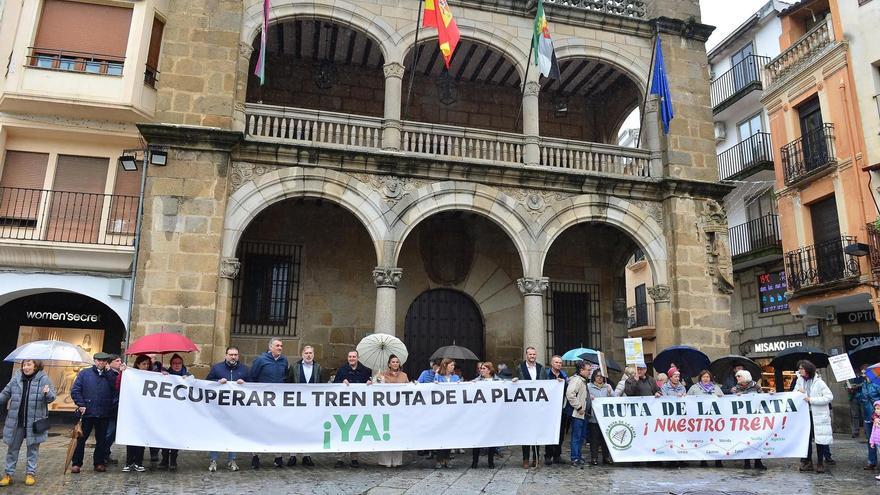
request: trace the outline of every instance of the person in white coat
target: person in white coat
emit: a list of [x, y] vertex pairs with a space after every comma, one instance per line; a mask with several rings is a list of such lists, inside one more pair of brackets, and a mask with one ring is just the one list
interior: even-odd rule
[[812, 443], [815, 438], [817, 455], [816, 472], [821, 473], [825, 471], [824, 461], [828, 450], [833, 440], [829, 405], [833, 399], [832, 392], [817, 373], [815, 365], [809, 361], [803, 360], [798, 363], [798, 376], [794, 391], [804, 394], [804, 399], [809, 405], [811, 413], [811, 421], [810, 442], [807, 453], [807, 457], [801, 460], [800, 471], [814, 471], [812, 460]]

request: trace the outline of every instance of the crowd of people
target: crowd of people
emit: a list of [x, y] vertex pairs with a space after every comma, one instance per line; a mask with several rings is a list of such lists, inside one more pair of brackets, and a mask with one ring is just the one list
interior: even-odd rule
[[[523, 361], [513, 370], [487, 361], [478, 363], [476, 381], [556, 380], [563, 383], [564, 394], [563, 407], [559, 413], [560, 435], [555, 444], [522, 446], [522, 468], [537, 468], [543, 454], [543, 465], [562, 464], [564, 438], [570, 430], [570, 465], [577, 467], [614, 463], [591, 406], [593, 399], [608, 397], [650, 397], [698, 395], [753, 394], [764, 392], [747, 369], [736, 367], [719, 383], [709, 370], [700, 371], [692, 385], [675, 364], [655, 378], [649, 376], [645, 366], [628, 366], [614, 387], [597, 365], [584, 361], [575, 362], [575, 374], [566, 374], [561, 356], [553, 356], [548, 367], [537, 362], [537, 349], [528, 346]], [[0, 486], [11, 485], [22, 444], [26, 445], [27, 470], [24, 484], [35, 485], [39, 446], [48, 436], [48, 406], [55, 398], [55, 390], [40, 361], [26, 360], [0, 394], [0, 407], [9, 406], [2, 438], [8, 446], [5, 474], [0, 481]], [[121, 357], [100, 352], [94, 355], [94, 365], [80, 370], [71, 391], [83, 433], [77, 442], [70, 468], [72, 474], [80, 473], [84, 462], [86, 443], [94, 431], [95, 444], [93, 459], [94, 472], [105, 472], [109, 464], [117, 464], [110, 451], [114, 442], [119, 391], [127, 369]], [[220, 382], [322, 384], [322, 366], [316, 362], [313, 346], [303, 346], [299, 360], [291, 364], [284, 354], [282, 339], [272, 338], [267, 349], [248, 366], [240, 361], [239, 351], [234, 345], [226, 349], [225, 359], [211, 367], [205, 379]], [[801, 361], [791, 389], [803, 393], [811, 412], [810, 446], [806, 458], [801, 460], [800, 471], [824, 472], [826, 464], [834, 464], [830, 449], [832, 441], [830, 406], [833, 395], [810, 361]], [[877, 450], [880, 446], [880, 386], [865, 379], [862, 366], [862, 377], [847, 384], [851, 399], [858, 407], [860, 424], [853, 427], [863, 426], [868, 443], [866, 471], [877, 468]], [[352, 350], [331, 380], [338, 384], [407, 383], [411, 380], [401, 368], [401, 360], [392, 354], [386, 368], [376, 373], [361, 363], [357, 350]], [[433, 360], [430, 366], [413, 383], [453, 383], [462, 381], [460, 369], [451, 358]], [[135, 369], [185, 377], [191, 376], [181, 356], [174, 354], [167, 368], [147, 355], [136, 355], [133, 365]], [[149, 447], [150, 463], [154, 469], [177, 470], [178, 450]], [[147, 470], [144, 462], [147, 446], [127, 446], [122, 472], [142, 472]], [[273, 467], [315, 466], [310, 453], [274, 453]], [[487, 455], [488, 467], [493, 468], [501, 447], [473, 448], [471, 468], [478, 468], [481, 455]], [[416, 453], [433, 459], [437, 469], [450, 468], [453, 451], [446, 449]], [[379, 452], [377, 464], [390, 467], [403, 465], [403, 451]], [[359, 455], [353, 452], [337, 456], [335, 467], [359, 468]], [[239, 470], [236, 452], [228, 452], [225, 466], [230, 472]], [[742, 462], [745, 469], [766, 470], [760, 458]], [[217, 471], [219, 452], [209, 452], [208, 471]], [[251, 469], [261, 469], [260, 454], [251, 454]], [[816, 445], [816, 464], [812, 462], [812, 443]], [[584, 456], [583, 447], [589, 443], [589, 460]], [[682, 466], [684, 462], [672, 462], [672, 466]], [[715, 467], [722, 467], [722, 461], [715, 461]]]

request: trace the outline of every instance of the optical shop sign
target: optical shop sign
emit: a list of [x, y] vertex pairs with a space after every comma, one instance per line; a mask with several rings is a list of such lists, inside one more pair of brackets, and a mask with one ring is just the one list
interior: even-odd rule
[[715, 397], [689, 396], [678, 398], [635, 397], [631, 398], [601, 398], [593, 401], [593, 410], [614, 460], [627, 462], [689, 460], [709, 460], [805, 457], [810, 428], [809, 406], [801, 393], [778, 393]]
[[226, 384], [129, 369], [123, 373], [117, 428], [117, 442], [121, 444], [207, 451], [284, 452], [330, 452], [443, 449], [512, 445], [552, 444], [558, 441], [559, 422], [548, 421], [562, 410], [563, 384], [556, 381], [487, 382], [452, 384], [382, 384], [366, 385]]

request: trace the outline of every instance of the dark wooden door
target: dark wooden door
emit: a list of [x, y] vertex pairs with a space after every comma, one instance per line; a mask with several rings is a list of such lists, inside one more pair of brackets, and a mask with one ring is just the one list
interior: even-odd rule
[[815, 98], [803, 104], [798, 108], [802, 139], [802, 148], [805, 171], [808, 172], [822, 166], [828, 162], [829, 152], [826, 141], [820, 106], [818, 98]]
[[634, 292], [636, 308], [636, 326], [640, 327], [648, 325], [648, 310], [646, 294], [646, 284], [640, 284], [639, 286], [635, 287]]
[[[470, 349], [480, 358], [484, 358], [484, 325], [480, 310], [470, 297], [458, 291], [447, 289], [433, 289], [425, 292], [418, 296], [409, 307], [405, 320], [404, 341], [409, 352], [409, 356], [403, 368], [412, 379], [416, 379], [421, 371], [427, 368], [430, 357], [439, 347], [455, 344]], [[466, 361], [456, 363], [462, 369], [465, 378], [473, 378], [475, 374], [475, 363]]]
[[811, 223], [812, 227], [818, 279], [819, 283], [841, 279], [844, 267], [843, 247], [840, 238], [839, 221], [835, 196], [834, 195], [810, 205]]

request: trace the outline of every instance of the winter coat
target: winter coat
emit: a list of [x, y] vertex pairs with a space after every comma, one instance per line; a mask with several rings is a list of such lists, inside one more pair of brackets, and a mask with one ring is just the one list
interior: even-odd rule
[[803, 393], [810, 398], [810, 409], [813, 421], [814, 435], [816, 444], [821, 445], [831, 445], [833, 440], [830, 411], [829, 405], [833, 399], [833, 394], [821, 377], [817, 374], [810, 380], [804, 380], [802, 376], [798, 376], [795, 390]]
[[256, 357], [253, 362], [250, 368], [250, 379], [245, 381], [256, 383], [284, 383], [288, 372], [288, 361], [286, 357], [282, 355], [277, 358], [273, 357], [270, 351], [266, 352]]
[[617, 397], [625, 396], [625, 389], [628, 378], [629, 380], [629, 375], [623, 374], [620, 380], [616, 386], [614, 390], [614, 396]]
[[481, 375], [472, 380], [472, 382], [491, 381], [504, 381], [503, 379], [496, 374], [493, 374], [491, 378], [485, 378]]
[[342, 383], [346, 380], [350, 383], [366, 383], [371, 380], [373, 374], [371, 369], [358, 362], [356, 368], [353, 369], [348, 363], [345, 363], [337, 372], [334, 378], [334, 383]]
[[[588, 393], [591, 404], [593, 399], [605, 397], [614, 397], [614, 392], [610, 385], [606, 383], [601, 386], [597, 386], [594, 382], [590, 382], [587, 386]], [[589, 418], [589, 423], [597, 423], [596, 415], [591, 412]]]
[[435, 372], [431, 369], [427, 369], [422, 371], [417, 380], [418, 383], [433, 383], [434, 381]]
[[322, 369], [320, 365], [315, 361], [312, 362], [312, 372], [309, 382], [302, 382], [304, 374], [302, 365], [303, 361], [301, 358], [300, 360], [292, 365], [289, 370], [287, 377], [287, 383], [305, 383], [316, 384], [321, 383]]
[[[531, 376], [528, 371], [528, 367], [525, 361], [522, 361], [517, 367], [517, 378], [520, 380], [531, 380]], [[536, 380], [546, 379], [545, 378], [542, 373], [544, 366], [537, 362], [535, 363], [536, 373]]]
[[671, 380], [669, 380], [660, 387], [661, 394], [664, 396], [679, 396], [687, 394], [687, 389], [683, 382], [681, 381], [676, 385], [673, 384]]
[[648, 396], [653, 396], [661, 390], [657, 385], [655, 380], [651, 377], [646, 375], [643, 379], [639, 379], [636, 377], [629, 378], [626, 382], [624, 390], [625, 395], [629, 397]]
[[[563, 390], [562, 413], [566, 415], [570, 415], [571, 411], [565, 399], [565, 395], [567, 391], [568, 383], [568, 377], [564, 370], [560, 370], [559, 378], [563, 378]], [[552, 373], [552, 368], [548, 366], [543, 368], [543, 376], [539, 377], [540, 379], [551, 380], [555, 380], [558, 378]]]
[[865, 381], [855, 394], [855, 396], [863, 410], [864, 418], [865, 423], [870, 422], [873, 414], [873, 405], [875, 401], [880, 401], [880, 386], [869, 381]]
[[686, 395], [711, 395], [720, 396], [724, 395], [721, 387], [716, 384], [713, 384], [714, 389], [710, 392], [706, 392], [702, 387], [700, 383], [695, 383], [697, 384], [692, 385], [688, 391]]
[[[872, 429], [871, 434], [869, 438], [869, 444], [871, 448], [876, 448], [880, 443], [880, 416], [873, 412], [870, 420], [872, 423]], [[880, 400], [873, 402], [873, 407], [880, 405]]]
[[241, 362], [237, 362], [235, 366], [230, 366], [226, 360], [213, 365], [205, 379], [211, 381], [218, 381], [225, 378], [228, 381], [235, 382], [240, 379], [246, 381], [249, 379], [249, 367]]
[[118, 392], [116, 385], [117, 372], [106, 369], [100, 374], [96, 366], [83, 369], [79, 372], [71, 390], [71, 398], [77, 406], [86, 408], [84, 416], [99, 418], [112, 416], [118, 402]]
[[[27, 445], [40, 444], [48, 439], [48, 430], [38, 434], [33, 432], [32, 424], [37, 420], [48, 417], [48, 409], [47, 405], [55, 400], [56, 394], [53, 384], [45, 372], [41, 370], [36, 372], [30, 382], [25, 422], [25, 432]], [[0, 393], [0, 407], [8, 405], [8, 411], [3, 430], [3, 440], [7, 445], [11, 444], [16, 429], [18, 425], [19, 411], [22, 406], [23, 386], [24, 381], [22, 372], [20, 370], [15, 373], [10, 381]], [[44, 395], [42, 390], [45, 385], [49, 385], [49, 392]]]
[[591, 403], [589, 393], [587, 389], [587, 383], [586, 379], [579, 375], [575, 375], [571, 379], [566, 393], [566, 397], [570, 406], [572, 407], [572, 417], [578, 419], [584, 419], [589, 410]]
[[757, 382], [753, 381], [746, 385], [741, 385], [737, 384], [730, 389], [730, 394], [742, 394], [763, 393], [763, 389], [759, 386]]

